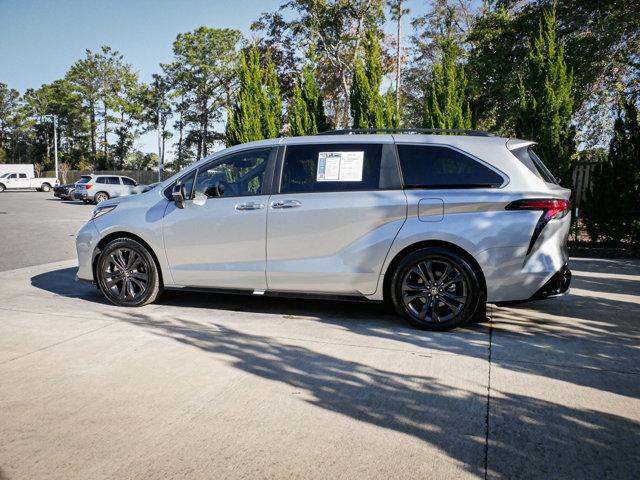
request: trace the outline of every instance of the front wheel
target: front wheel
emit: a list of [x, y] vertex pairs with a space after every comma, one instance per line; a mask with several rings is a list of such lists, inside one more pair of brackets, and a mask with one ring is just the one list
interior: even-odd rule
[[455, 252], [444, 248], [430, 247], [415, 251], [403, 259], [394, 271], [391, 284], [392, 303], [396, 311], [413, 325], [421, 329], [430, 330], [449, 330], [468, 320], [475, 313], [481, 294], [481, 286], [476, 274], [467, 261]]
[[0, 192], [4, 192], [6, 188], [4, 184], [0, 184]]
[[105, 247], [99, 257], [96, 270], [96, 279], [99, 287], [107, 299], [115, 305], [134, 307], [143, 306], [156, 300], [163, 291], [158, 268], [150, 252], [137, 241], [126, 238], [113, 240]]

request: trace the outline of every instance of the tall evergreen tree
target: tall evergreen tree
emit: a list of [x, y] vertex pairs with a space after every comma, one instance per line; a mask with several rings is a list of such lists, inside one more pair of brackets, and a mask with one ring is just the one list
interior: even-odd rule
[[460, 48], [451, 37], [445, 37], [439, 40], [441, 55], [440, 61], [433, 64], [430, 83], [427, 90], [423, 124], [423, 128], [444, 129], [468, 129], [472, 128], [471, 112], [467, 96], [467, 81], [464, 66], [458, 64], [458, 58], [460, 54]]
[[260, 52], [257, 46], [253, 46], [242, 56], [240, 66], [237, 74], [240, 82], [240, 86], [234, 107], [228, 114], [228, 119], [226, 139], [227, 146], [278, 136], [281, 125], [281, 117], [282, 103], [275, 68], [269, 56], [267, 56], [266, 68], [262, 68], [260, 62]]
[[618, 243], [634, 231], [640, 221], [640, 127], [637, 107], [631, 102], [623, 102], [619, 109], [619, 113], [614, 125], [614, 133], [611, 140], [607, 160], [599, 163], [591, 177], [591, 186], [586, 195], [583, 212], [588, 233], [594, 242], [602, 238], [613, 243]]
[[538, 142], [537, 153], [555, 176], [565, 180], [569, 177], [575, 148], [575, 130], [571, 123], [574, 100], [572, 91], [573, 85], [573, 73], [567, 67], [564, 57], [564, 45], [557, 40], [557, 31], [558, 27], [555, 3], [552, 8], [545, 11], [538, 36], [531, 42], [526, 69], [519, 82], [520, 103], [516, 124], [516, 134], [523, 138], [532, 139]]
[[290, 126], [290, 135], [295, 136], [312, 135], [320, 132], [329, 130], [330, 126], [325, 113], [323, 99], [319, 89], [315, 81], [315, 58], [311, 50], [309, 54], [310, 61], [305, 64], [298, 79], [294, 85], [293, 96], [290, 102], [288, 119]]
[[383, 101], [379, 93], [382, 77], [382, 65], [380, 59], [379, 39], [376, 32], [371, 29], [367, 33], [363, 44], [364, 50], [364, 59], [357, 60], [353, 76], [353, 83], [350, 98], [350, 104], [353, 128], [380, 128], [384, 127]]
[[270, 53], [267, 52], [266, 64], [263, 75], [264, 81], [262, 88], [262, 129], [264, 138], [276, 138], [280, 133], [282, 118], [282, 102], [278, 80], [278, 76]]

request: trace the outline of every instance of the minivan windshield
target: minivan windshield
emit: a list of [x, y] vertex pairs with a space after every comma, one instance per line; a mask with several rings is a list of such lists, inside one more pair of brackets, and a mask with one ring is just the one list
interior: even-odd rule
[[82, 184], [89, 182], [91, 180], [91, 176], [83, 176], [75, 183]]

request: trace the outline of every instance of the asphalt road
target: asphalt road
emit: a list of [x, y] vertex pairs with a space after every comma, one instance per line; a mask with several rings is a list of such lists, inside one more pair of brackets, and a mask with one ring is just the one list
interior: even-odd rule
[[74, 202], [62, 201], [53, 197], [53, 192], [13, 191], [0, 192], [0, 271], [74, 258], [76, 254], [74, 236], [81, 227], [90, 217], [93, 207], [78, 201]]
[[[574, 278], [571, 295], [515, 308], [493, 308], [490, 322], [439, 334], [416, 331], [374, 304], [305, 301], [209, 294], [167, 293], [157, 303], [137, 309], [113, 308], [93, 287], [74, 282], [74, 260], [39, 265], [0, 273], [0, 479], [296, 478], [331, 479], [524, 478], [638, 479], [640, 464], [640, 261], [571, 259]], [[47, 229], [51, 223], [38, 221], [38, 212], [49, 213], [46, 197], [33, 194], [34, 224]], [[49, 243], [52, 255], [65, 256], [67, 246]], [[32, 257], [33, 242], [13, 252]], [[54, 208], [89, 212], [90, 208], [60, 204]]]

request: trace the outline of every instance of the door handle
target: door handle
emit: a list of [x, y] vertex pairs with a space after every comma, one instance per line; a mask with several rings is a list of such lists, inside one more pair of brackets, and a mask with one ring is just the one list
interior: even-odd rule
[[245, 202], [247, 203], [237, 204], [235, 205], [236, 210], [257, 210], [262, 209], [264, 208], [264, 204], [262, 204], [254, 202]]
[[271, 207], [274, 209], [281, 209], [296, 208], [301, 206], [302, 205], [300, 201], [294, 200], [278, 200], [280, 201], [275, 201], [271, 203]]

